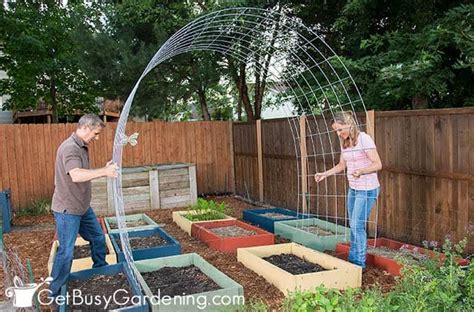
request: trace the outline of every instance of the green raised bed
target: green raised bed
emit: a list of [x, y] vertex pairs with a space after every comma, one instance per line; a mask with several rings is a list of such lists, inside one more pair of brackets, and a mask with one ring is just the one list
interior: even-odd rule
[[[206, 275], [223, 289], [190, 295], [186, 297], [195, 297], [180, 301], [187, 304], [183, 304], [173, 305], [173, 300], [168, 304], [159, 304], [156, 299], [151, 300], [150, 305], [153, 311], [207, 311], [224, 310], [232, 307], [223, 305], [213, 305], [212, 299], [217, 296], [233, 299], [241, 296], [240, 303], [243, 304], [243, 287], [213, 266], [196, 253], [187, 254], [167, 257], [135, 261], [135, 266], [140, 273], [155, 271], [165, 267], [183, 267], [193, 265], [197, 267]], [[157, 294], [153, 294], [149, 287], [141, 275], [137, 273], [137, 278], [147, 298], [153, 298]], [[200, 305], [204, 301], [208, 302], [204, 310]]]
[[[329, 250], [334, 251], [337, 243], [345, 242], [350, 240], [350, 228], [335, 224], [330, 222], [315, 218], [275, 222], [275, 234], [279, 235], [292, 241], [319, 251]], [[309, 226], [316, 226], [326, 231], [332, 232], [332, 235], [324, 235], [326, 236], [319, 235], [309, 232]]]
[[[145, 214], [136, 214], [132, 215], [126, 215], [125, 218], [125, 222], [137, 222], [142, 221], [146, 223], [148, 225], [144, 225], [132, 227], [127, 227], [127, 231], [132, 231], [148, 229], [159, 227], [157, 223]], [[108, 234], [109, 233], [118, 233], [120, 229], [113, 229], [111, 228], [111, 224], [117, 224], [117, 220], [116, 217], [106, 217], [104, 219]]]

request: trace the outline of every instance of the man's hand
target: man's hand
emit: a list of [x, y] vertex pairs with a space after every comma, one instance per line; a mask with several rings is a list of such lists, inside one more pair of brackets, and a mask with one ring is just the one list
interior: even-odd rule
[[314, 176], [315, 182], [319, 183], [320, 182], [324, 180], [327, 176], [325, 173], [316, 173]]
[[119, 169], [117, 164], [113, 163], [112, 159], [111, 161], [107, 162], [106, 166], [104, 168], [106, 178], [107, 177], [114, 177], [114, 178], [118, 176], [118, 169]]

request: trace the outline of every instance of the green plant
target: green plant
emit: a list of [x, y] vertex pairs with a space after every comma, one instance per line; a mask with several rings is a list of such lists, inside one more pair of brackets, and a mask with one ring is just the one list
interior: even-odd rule
[[[403, 277], [392, 292], [387, 297], [388, 304], [402, 307], [409, 311], [470, 311], [474, 310], [474, 279], [472, 271], [473, 265], [470, 263], [470, 270], [465, 270], [459, 266], [458, 261], [462, 258], [462, 254], [467, 245], [468, 239], [467, 237], [455, 244], [448, 238], [446, 238], [441, 248], [434, 247], [435, 256], [424, 259], [419, 265], [413, 265], [405, 266], [402, 271]], [[442, 252], [445, 256], [440, 256]]]
[[398, 279], [394, 290], [385, 296], [377, 289], [373, 288], [363, 291], [359, 289], [350, 289], [343, 291], [319, 287], [311, 291], [297, 291], [289, 294], [282, 306], [282, 311], [297, 311], [301, 312], [310, 311], [379, 311], [383, 312], [398, 311], [474, 311], [474, 262], [470, 263], [467, 269], [463, 269], [458, 263], [467, 245], [468, 239], [473, 234], [468, 232], [468, 236], [454, 245], [448, 236], [440, 249], [434, 241], [429, 244], [433, 249], [433, 256], [420, 258], [418, 262], [411, 261], [399, 256], [399, 261], [406, 261], [402, 270], [402, 277]]
[[283, 303], [282, 310], [286, 312], [295, 311], [301, 312], [312, 311], [338, 312], [353, 311], [391, 311], [390, 307], [385, 307], [385, 302], [380, 298], [383, 298], [383, 294], [379, 291], [375, 289], [368, 290], [364, 293], [359, 289], [349, 289], [342, 291], [335, 289], [328, 289], [321, 286], [311, 291], [298, 291], [290, 293], [290, 294]]
[[33, 201], [29, 207], [22, 209], [17, 212], [17, 216], [37, 216], [47, 214], [49, 213], [51, 202], [49, 199], [38, 199]]
[[185, 216], [188, 219], [192, 221], [202, 221], [213, 220], [223, 218], [225, 212], [227, 208], [226, 203], [217, 203], [212, 200], [208, 201], [199, 197], [197, 204], [193, 205], [189, 211]]

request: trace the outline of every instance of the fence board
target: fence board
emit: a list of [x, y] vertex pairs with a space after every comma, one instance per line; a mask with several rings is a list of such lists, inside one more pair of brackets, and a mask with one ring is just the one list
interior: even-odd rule
[[[447, 233], [461, 239], [467, 225], [474, 223], [474, 151], [474, 108], [408, 111], [375, 112], [375, 134], [377, 147], [383, 164], [383, 170], [378, 174], [381, 185], [381, 195], [378, 201], [378, 231], [381, 235], [419, 245], [422, 240], [442, 240]], [[297, 130], [287, 119], [262, 121], [264, 176], [264, 201], [275, 206], [284, 206], [295, 210], [300, 209], [301, 204], [298, 200], [298, 154], [295, 154], [294, 147], [298, 147]], [[236, 193], [245, 194], [245, 184], [255, 187], [249, 194], [252, 199], [258, 199], [258, 181], [254, 176], [257, 172], [257, 167], [253, 166], [257, 155], [253, 142], [256, 138], [252, 123], [235, 123], [233, 128], [234, 134], [234, 145]], [[307, 141], [308, 153], [314, 156], [308, 158], [309, 170], [308, 175], [331, 168], [339, 159], [339, 143], [335, 136], [318, 134], [330, 131], [330, 126], [320, 117], [316, 118], [308, 117], [308, 137]], [[312, 194], [310, 208], [310, 212], [344, 218], [345, 204], [344, 198], [347, 182], [344, 176], [331, 178], [317, 185], [309, 178], [309, 193]], [[364, 115], [358, 114], [360, 124], [365, 125]], [[474, 251], [474, 241], [470, 240], [469, 251]]]
[[[231, 145], [228, 122], [201, 122], [177, 123], [152, 122], [148, 123], [127, 123], [126, 135], [130, 135], [134, 132], [140, 132], [138, 143], [134, 148], [129, 145], [124, 147], [123, 160], [123, 166], [138, 166], [168, 162], [191, 162], [197, 164], [199, 186], [199, 193], [230, 192], [233, 187], [228, 181], [233, 174], [233, 169], [231, 161]], [[12, 203], [15, 210], [26, 207], [35, 199], [52, 196], [54, 189], [54, 167], [57, 148], [76, 129], [76, 124], [24, 125], [0, 125], [0, 138], [1, 162], [0, 187], [12, 189]], [[101, 167], [111, 159], [114, 135], [115, 135], [116, 123], [108, 123], [102, 132], [98, 141], [90, 144], [90, 156], [91, 168]]]

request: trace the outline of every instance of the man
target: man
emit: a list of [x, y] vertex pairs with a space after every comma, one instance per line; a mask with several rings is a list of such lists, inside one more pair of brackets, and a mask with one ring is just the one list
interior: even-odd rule
[[60, 145], [57, 151], [55, 169], [55, 189], [52, 202], [52, 209], [55, 219], [57, 235], [59, 242], [59, 248], [55, 258], [51, 274], [53, 280], [49, 285], [50, 297], [57, 297], [60, 293], [60, 289], [65, 283], [69, 275], [73, 259], [75, 241], [78, 234], [90, 243], [91, 254], [93, 261], [93, 267], [100, 267], [105, 265], [106, 247], [104, 234], [94, 212], [90, 206], [91, 196], [91, 180], [102, 177], [117, 177], [118, 166], [108, 161], [105, 167], [97, 169], [90, 169], [89, 164], [88, 146], [92, 141], [98, 140], [100, 132], [106, 126], [99, 117], [93, 114], [87, 114], [80, 118], [78, 127], [74, 133]]

